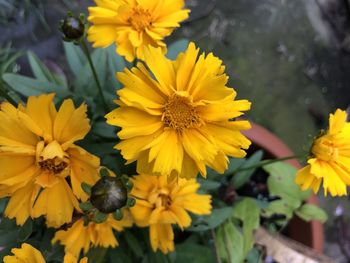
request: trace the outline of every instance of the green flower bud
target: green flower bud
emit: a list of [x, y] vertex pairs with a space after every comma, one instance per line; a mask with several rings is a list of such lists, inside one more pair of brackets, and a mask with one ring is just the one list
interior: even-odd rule
[[94, 207], [98, 209], [101, 213], [111, 213], [118, 209], [122, 208], [126, 205], [128, 196], [127, 193], [127, 189], [119, 178], [112, 177], [108, 176], [103, 176], [91, 189], [91, 194], [90, 201]]

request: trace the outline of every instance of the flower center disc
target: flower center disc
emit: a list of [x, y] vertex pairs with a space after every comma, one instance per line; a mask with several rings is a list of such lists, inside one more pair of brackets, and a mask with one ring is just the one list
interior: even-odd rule
[[39, 165], [41, 169], [46, 170], [55, 174], [59, 174], [60, 173], [65, 169], [66, 169], [68, 165], [69, 164], [63, 161], [58, 158], [53, 158], [55, 159], [50, 159], [43, 161], [39, 162]]
[[132, 14], [129, 18], [128, 21], [133, 28], [137, 31], [139, 32], [150, 26], [152, 22], [152, 18], [151, 15], [148, 10], [146, 10], [140, 7], [136, 7], [132, 9]]
[[337, 159], [338, 157], [338, 149], [333, 143], [331, 137], [330, 139], [327, 135], [322, 137], [321, 137], [316, 140], [312, 148], [312, 155], [313, 153], [316, 157], [325, 161], [333, 161]]
[[177, 94], [173, 94], [169, 99], [165, 106], [163, 115], [162, 119], [166, 126], [174, 129], [179, 132], [181, 132], [185, 129], [197, 126], [200, 124], [200, 118], [195, 108], [192, 104], [189, 98], [181, 96]]

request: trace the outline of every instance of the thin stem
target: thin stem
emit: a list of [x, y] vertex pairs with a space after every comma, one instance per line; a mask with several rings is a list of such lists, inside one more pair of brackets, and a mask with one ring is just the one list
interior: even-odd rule
[[241, 172], [244, 171], [261, 167], [277, 162], [279, 162], [294, 159], [298, 159], [303, 157], [305, 156], [298, 156], [292, 155], [294, 156], [288, 156], [286, 157], [269, 160], [264, 160], [254, 165], [246, 167], [243, 167], [236, 170], [235, 173]]
[[0, 85], [0, 96], [2, 96], [4, 98], [10, 103], [14, 106], [17, 107], [17, 103], [16, 102], [7, 92], [3, 87], [3, 83], [0, 83], [1, 87]]
[[217, 263], [221, 263], [221, 259], [218, 252], [217, 245], [216, 237], [214, 229], [211, 229], [211, 233], [214, 243], [215, 252], [216, 260]]
[[109, 112], [109, 108], [103, 93], [103, 90], [100, 83], [97, 73], [90, 55], [90, 53], [86, 43], [85, 40], [81, 40], [81, 45], [85, 53], [89, 63], [91, 69], [93, 74], [93, 76], [97, 85], [99, 94], [101, 98], [102, 102], [106, 112]]

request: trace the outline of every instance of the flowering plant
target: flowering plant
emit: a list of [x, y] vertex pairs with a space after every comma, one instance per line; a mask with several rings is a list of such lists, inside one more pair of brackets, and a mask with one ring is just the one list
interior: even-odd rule
[[[88, 19], [70, 14], [61, 23], [69, 75], [52, 71], [31, 52], [27, 55], [34, 77], [10, 73], [2, 74], [5, 86], [0, 89], [3, 99], [0, 110], [0, 189], [1, 205], [0, 244], [5, 247], [1, 252], [4, 262], [78, 262], [114, 262], [118, 259], [128, 262], [236, 262], [258, 262], [263, 252], [254, 243], [254, 231], [261, 226], [280, 232], [294, 215], [308, 221], [315, 219], [325, 221], [327, 217], [322, 210], [313, 205], [305, 203], [311, 193], [308, 188], [317, 193], [322, 183], [325, 194], [329, 193], [333, 196], [346, 194], [346, 185], [350, 184], [350, 128], [345, 111], [338, 110], [330, 116], [329, 128], [315, 139], [311, 148], [307, 166], [299, 170], [281, 160], [265, 160], [263, 151], [248, 151], [251, 142], [244, 134], [252, 125], [241, 117], [252, 106], [248, 100], [239, 100], [234, 89], [228, 86], [228, 79], [223, 62], [212, 53], [206, 54], [192, 42], [181, 40], [167, 46], [163, 40], [190, 14], [182, 0], [96, 0], [96, 6], [90, 7]], [[91, 54], [85, 38], [95, 47]]]

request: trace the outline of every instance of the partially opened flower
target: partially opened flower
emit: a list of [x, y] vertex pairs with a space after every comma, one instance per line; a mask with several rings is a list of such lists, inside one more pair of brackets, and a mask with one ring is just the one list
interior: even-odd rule
[[124, 215], [122, 220], [118, 221], [114, 219], [112, 215], [109, 215], [107, 219], [103, 223], [97, 224], [91, 221], [86, 225], [84, 224], [84, 220], [81, 218], [74, 223], [71, 227], [66, 230], [61, 230], [57, 231], [51, 243], [60, 242], [65, 248], [65, 252], [73, 254], [74, 256], [78, 256], [82, 249], [85, 255], [91, 247], [114, 247], [118, 246], [118, 242], [112, 230], [123, 231], [125, 227], [129, 227], [132, 225], [132, 221], [130, 215], [126, 209], [124, 209]]
[[[228, 79], [221, 61], [211, 53], [206, 56], [202, 54], [198, 57], [199, 51], [192, 42], [186, 51], [180, 54], [175, 61], [168, 60], [162, 53], [161, 49], [151, 47], [145, 51], [145, 58], [146, 66], [139, 62], [135, 68], [116, 74], [119, 80], [125, 87], [117, 92], [119, 99], [116, 103], [120, 106], [107, 115], [107, 123], [122, 127], [118, 135], [121, 141], [116, 147], [128, 162], [137, 161], [137, 167], [138, 173], [167, 175], [171, 178], [181, 177], [186, 178], [195, 178], [199, 171], [205, 178], [206, 174], [206, 165], [221, 173], [227, 169], [228, 163], [228, 156], [243, 157], [247, 154], [243, 151], [249, 147], [250, 141], [239, 131], [251, 128], [248, 121], [238, 121], [234, 119], [250, 108], [250, 102], [246, 100], [235, 100], [236, 93], [233, 89], [226, 86]], [[146, 65], [151, 71], [147, 71]]]
[[350, 185], [350, 123], [347, 122], [347, 113], [339, 109], [338, 108], [334, 114], [330, 114], [329, 123], [329, 129], [314, 140], [311, 150], [311, 154], [307, 166], [298, 171], [296, 179], [296, 183], [300, 185], [303, 190], [311, 188], [315, 193], [318, 192], [320, 186], [323, 181], [324, 194], [327, 195], [328, 191], [333, 196], [341, 196], [347, 194], [347, 185]]
[[179, 27], [179, 23], [187, 19], [189, 10], [184, 9], [184, 0], [95, 0], [97, 7], [89, 7], [89, 15], [88, 20], [93, 24], [88, 31], [88, 40], [93, 43], [93, 47], [106, 47], [115, 42], [117, 45], [117, 52], [131, 62], [136, 58], [144, 59], [144, 49], [149, 45], [156, 47], [161, 47], [164, 53], [166, 50], [166, 44], [162, 41], [166, 36], [170, 35], [175, 28]]
[[[48, 226], [56, 227], [71, 221], [74, 208], [79, 209], [77, 198], [84, 200], [88, 197], [83, 191], [80, 186], [82, 182], [94, 182], [98, 176], [99, 158], [89, 153], [73, 143], [83, 138], [88, 132], [90, 128], [89, 121], [86, 115], [87, 106], [83, 103], [79, 108], [75, 108], [72, 100], [68, 99], [63, 102], [58, 112], [53, 102], [54, 94], [36, 96], [29, 97], [26, 106], [20, 105], [17, 109], [9, 103], [1, 103], [0, 118], [1, 125], [0, 130], [0, 197], [11, 196], [5, 211], [5, 215], [10, 218], [16, 218], [17, 224], [23, 224], [29, 216], [34, 218], [45, 215]], [[69, 177], [71, 186], [65, 178]]]
[[[23, 243], [21, 247], [22, 248], [14, 248], [10, 251], [13, 253], [13, 256], [5, 256], [4, 259], [4, 263], [46, 263], [46, 262], [41, 252], [29, 244]], [[69, 253], [68, 253], [64, 256], [63, 263], [78, 263], [78, 261], [76, 257]], [[87, 257], [80, 259], [79, 263], [87, 263], [88, 261]]]
[[160, 176], [138, 175], [133, 178], [134, 186], [132, 194], [136, 199], [136, 205], [130, 209], [137, 225], [141, 227], [150, 226], [150, 240], [153, 251], [159, 249], [164, 253], [174, 251], [174, 235], [172, 225], [176, 224], [182, 229], [190, 226], [191, 222], [191, 218], [188, 212], [199, 215], [206, 215], [211, 213], [211, 196], [198, 194], [197, 191], [200, 186], [193, 178], [192, 180], [180, 179], [169, 183], [166, 176]]

